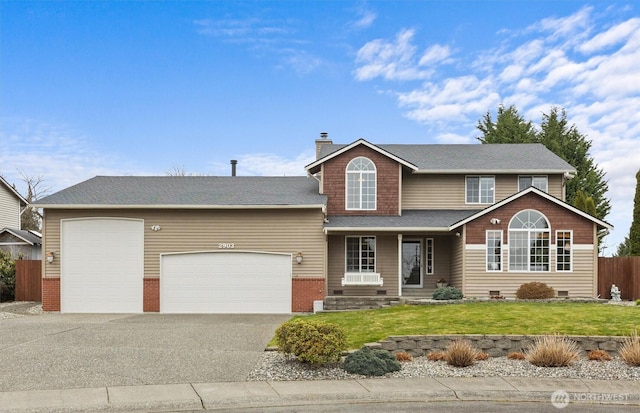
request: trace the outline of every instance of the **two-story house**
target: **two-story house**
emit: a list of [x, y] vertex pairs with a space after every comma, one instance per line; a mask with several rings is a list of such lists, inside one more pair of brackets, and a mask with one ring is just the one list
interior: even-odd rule
[[429, 297], [439, 279], [461, 289], [466, 297], [513, 296], [522, 283], [541, 280], [554, 288], [561, 297], [595, 297], [597, 285], [598, 234], [612, 226], [565, 203], [565, 185], [576, 170], [542, 145], [376, 145], [361, 139], [347, 145], [335, 145], [324, 136], [316, 141], [317, 160], [306, 166], [307, 177], [96, 177], [42, 199], [36, 206], [44, 208], [45, 251], [49, 257], [43, 276], [43, 303], [45, 310], [69, 312], [215, 312], [280, 313], [311, 310], [314, 301], [339, 296]]

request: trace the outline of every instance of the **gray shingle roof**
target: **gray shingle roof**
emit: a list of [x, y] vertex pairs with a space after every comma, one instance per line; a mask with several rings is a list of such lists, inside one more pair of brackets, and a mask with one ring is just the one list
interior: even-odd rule
[[403, 210], [401, 216], [328, 216], [328, 222], [323, 226], [328, 230], [340, 228], [375, 228], [392, 230], [396, 228], [418, 228], [446, 229], [450, 226], [480, 211], [478, 210]]
[[17, 229], [13, 228], [3, 228], [0, 233], [7, 232], [12, 234], [15, 236], [20, 238], [26, 242], [35, 245], [41, 245], [43, 239], [30, 231]]
[[[541, 144], [381, 144], [375, 146], [417, 166], [421, 172], [501, 173], [521, 173], [525, 172], [534, 173], [551, 173], [574, 172], [575, 168], [547, 149]], [[340, 144], [326, 144], [321, 147], [320, 158], [327, 156], [347, 146]]]
[[322, 205], [326, 204], [326, 196], [318, 194], [318, 182], [312, 177], [212, 177], [188, 176], [184, 177], [166, 176], [98, 176], [39, 200], [34, 206], [51, 208], [67, 206], [128, 206], [132, 207], [151, 206], [195, 206], [199, 207], [216, 206], [291, 206]]

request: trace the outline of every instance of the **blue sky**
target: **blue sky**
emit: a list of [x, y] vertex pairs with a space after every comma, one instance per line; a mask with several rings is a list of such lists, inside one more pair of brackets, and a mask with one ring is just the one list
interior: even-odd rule
[[0, 174], [24, 192], [19, 172], [42, 177], [53, 192], [96, 175], [163, 175], [175, 167], [197, 174], [229, 175], [229, 159], [238, 159], [239, 175], [304, 175], [303, 166], [314, 159], [314, 140], [325, 130], [335, 143], [349, 143], [361, 136], [374, 143], [476, 143], [476, 123], [488, 110], [494, 115], [499, 104], [515, 105], [523, 116], [536, 122], [555, 105], [566, 109], [569, 120], [592, 141], [592, 156], [608, 175], [613, 209], [607, 220], [617, 227], [606, 240], [608, 255], [627, 234], [631, 223], [636, 172], [640, 167], [640, 7], [636, 2], [528, 1], [271, 1], [237, 2], [215, 1], [177, 2], [32, 2], [0, 1]]

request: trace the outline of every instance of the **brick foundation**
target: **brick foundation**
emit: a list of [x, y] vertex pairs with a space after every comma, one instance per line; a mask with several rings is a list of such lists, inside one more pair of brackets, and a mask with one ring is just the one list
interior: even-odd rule
[[42, 278], [42, 301], [43, 311], [60, 311], [60, 277], [56, 278]]
[[292, 283], [292, 312], [309, 312], [313, 311], [313, 301], [318, 300], [323, 300], [325, 295], [325, 278], [293, 278]]
[[143, 312], [160, 312], [160, 278], [144, 278], [143, 305]]

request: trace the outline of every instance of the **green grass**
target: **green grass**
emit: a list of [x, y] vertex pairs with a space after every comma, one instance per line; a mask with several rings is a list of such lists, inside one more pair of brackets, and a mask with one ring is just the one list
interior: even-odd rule
[[393, 335], [468, 334], [512, 334], [535, 335], [551, 334], [621, 336], [629, 335], [635, 330], [640, 330], [640, 308], [632, 306], [618, 306], [589, 303], [476, 302], [451, 305], [423, 306], [399, 306], [383, 309], [333, 313], [321, 313], [304, 317], [338, 324], [345, 330], [348, 341], [349, 348], [360, 348], [364, 343], [377, 341]]

